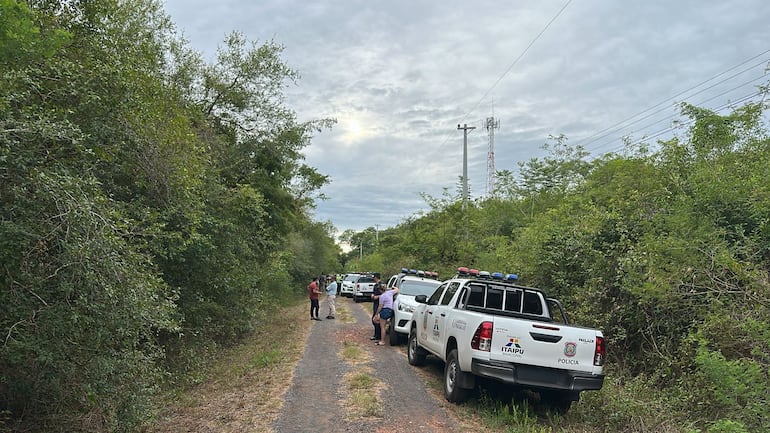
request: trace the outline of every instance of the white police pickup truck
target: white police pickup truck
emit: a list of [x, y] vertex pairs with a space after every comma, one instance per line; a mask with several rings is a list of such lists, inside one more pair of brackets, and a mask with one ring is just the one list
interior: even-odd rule
[[605, 379], [602, 371], [607, 345], [601, 331], [569, 325], [563, 308], [558, 300], [547, 298], [542, 290], [515, 284], [515, 275], [491, 274], [459, 267], [456, 277], [442, 283], [431, 296], [416, 296], [417, 306], [414, 310], [407, 351], [409, 364], [417, 366], [424, 364], [427, 355], [432, 354], [444, 361], [444, 394], [448, 401], [458, 403], [464, 401], [475, 386], [476, 377], [492, 379], [518, 388], [538, 392], [542, 401], [564, 414], [584, 390], [600, 390]]
[[388, 333], [389, 337], [389, 345], [394, 346], [400, 344], [401, 340], [406, 341], [411, 328], [412, 314], [417, 305], [415, 297], [419, 295], [431, 295], [442, 282], [437, 280], [439, 273], [403, 268], [402, 273], [392, 276], [388, 282], [387, 289], [395, 287], [399, 287], [399, 293], [395, 296], [393, 308], [394, 312]]

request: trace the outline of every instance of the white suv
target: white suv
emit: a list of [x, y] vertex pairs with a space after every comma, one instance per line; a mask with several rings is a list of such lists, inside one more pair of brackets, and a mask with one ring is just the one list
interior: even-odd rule
[[355, 284], [361, 274], [357, 273], [347, 273], [344, 277], [341, 283], [341, 287], [340, 292], [342, 297], [353, 297], [355, 293]]
[[412, 314], [417, 304], [415, 297], [419, 295], [425, 295], [429, 297], [433, 294], [435, 290], [443, 282], [435, 279], [414, 275], [403, 275], [393, 283], [399, 288], [399, 292], [396, 297], [394, 303], [394, 316], [392, 320], [389, 336], [389, 342], [391, 346], [399, 345], [400, 340], [406, 340], [409, 334], [411, 326]]

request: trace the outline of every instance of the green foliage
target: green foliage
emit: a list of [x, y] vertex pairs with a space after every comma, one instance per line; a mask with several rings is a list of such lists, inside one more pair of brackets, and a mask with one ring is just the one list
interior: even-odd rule
[[26, 3], [15, 0], [0, 0], [0, 64], [7, 70], [36, 60], [40, 58], [50, 58], [65, 44], [71, 40], [71, 34], [62, 29], [51, 27], [39, 22], [37, 15]]
[[[727, 419], [738, 422], [751, 430], [766, 428], [770, 422], [767, 412], [767, 408], [770, 401], [770, 378], [765, 365], [750, 358], [741, 357], [736, 353], [730, 353], [735, 359], [729, 359], [720, 352], [710, 349], [711, 343], [701, 336], [697, 343], [695, 360], [696, 371], [688, 385], [693, 399], [697, 401], [697, 412], [705, 416]], [[719, 431], [733, 431], [731, 430], [715, 430]]]
[[[178, 384], [199, 379], [206, 361], [250, 331], [270, 307], [291, 297], [299, 277], [339, 268], [331, 227], [312, 224], [309, 214], [316, 192], [329, 178], [302, 163], [302, 151], [314, 133], [333, 124], [329, 119], [298, 123], [293, 112], [283, 105], [282, 88], [297, 76], [280, 58], [282, 47], [274, 43], [250, 44], [237, 32], [226, 39], [216, 64], [207, 65], [178, 38], [159, 1], [24, 2], [0, 0], [0, 183], [0, 284], [0, 327], [5, 337], [0, 348], [0, 413], [5, 424], [19, 430], [134, 431], [154, 413], [153, 398], [160, 384]], [[285, 239], [309, 233], [316, 242], [311, 254], [321, 260], [297, 272], [297, 256]]]
[[599, 429], [617, 431], [641, 422], [658, 428], [637, 431], [685, 431], [695, 425], [717, 431], [764, 431], [768, 425], [767, 407], [770, 342], [770, 236], [770, 196], [767, 179], [770, 175], [770, 144], [763, 116], [767, 106], [751, 103], [724, 115], [684, 104], [682, 113], [694, 121], [686, 136], [644, 147], [625, 155], [607, 155], [587, 163], [583, 149], [568, 147], [564, 137], [556, 137], [549, 156], [520, 164], [520, 180], [506, 170], [498, 172], [499, 188], [496, 195], [463, 208], [458, 197], [426, 198], [432, 212], [407, 220], [382, 238], [383, 269], [395, 269], [404, 265], [391, 260], [405, 260], [452, 275], [457, 266], [518, 273], [523, 284], [541, 287], [564, 303], [573, 322], [602, 329], [609, 342], [608, 382], [600, 393], [585, 393], [584, 398], [597, 412], [610, 414], [595, 424]]
[[[56, 424], [78, 429], [79, 423], [89, 419], [110, 430], [129, 429], [150, 416], [147, 397], [153, 393], [159, 376], [156, 362], [163, 352], [154, 342], [158, 330], [174, 330], [173, 295], [162, 283], [148, 256], [139, 253], [123, 239], [127, 226], [114, 203], [100, 194], [98, 184], [73, 177], [39, 173], [14, 201], [19, 206], [13, 215], [4, 214], [2, 229], [3, 286], [9, 289], [2, 291], [2, 329], [8, 330], [2, 352], [2, 404], [16, 416], [26, 413], [37, 414], [33, 422], [41, 426]], [[61, 418], [55, 409], [65, 401], [78, 416]]]

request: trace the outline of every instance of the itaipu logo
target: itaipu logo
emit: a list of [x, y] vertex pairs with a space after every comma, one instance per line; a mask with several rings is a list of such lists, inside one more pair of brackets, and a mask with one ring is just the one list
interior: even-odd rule
[[511, 337], [506, 345], [504, 345], [501, 349], [502, 352], [505, 353], [517, 355], [523, 355], [525, 350], [521, 347], [519, 343], [519, 339], [515, 337]]

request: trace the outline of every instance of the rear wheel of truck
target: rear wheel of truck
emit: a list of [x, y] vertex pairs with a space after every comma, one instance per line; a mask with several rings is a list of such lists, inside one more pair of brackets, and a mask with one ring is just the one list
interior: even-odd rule
[[459, 365], [457, 349], [454, 349], [450, 351], [445, 364], [444, 387], [445, 398], [450, 402], [455, 403], [460, 403], [467, 400], [471, 390], [460, 387], [460, 383], [465, 382], [465, 377], [468, 373], [462, 372]]
[[416, 329], [412, 328], [409, 335], [408, 346], [407, 351], [408, 361], [410, 365], [417, 366], [421, 366], [425, 364], [427, 353], [425, 350], [418, 345], [416, 335]]

